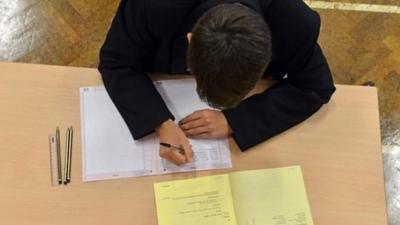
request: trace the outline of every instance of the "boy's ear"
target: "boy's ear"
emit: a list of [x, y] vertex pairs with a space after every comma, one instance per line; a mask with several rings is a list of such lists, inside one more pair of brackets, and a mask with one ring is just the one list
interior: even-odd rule
[[192, 34], [192, 33], [191, 32], [187, 33], [188, 44], [189, 43], [191, 42]]

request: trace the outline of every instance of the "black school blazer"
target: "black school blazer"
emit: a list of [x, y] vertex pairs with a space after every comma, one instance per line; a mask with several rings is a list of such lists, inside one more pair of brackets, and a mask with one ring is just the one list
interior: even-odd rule
[[271, 29], [273, 54], [272, 60], [265, 73], [280, 81], [262, 93], [255, 95], [243, 101], [235, 108], [222, 110], [233, 131], [232, 135], [241, 150], [245, 150], [278, 134], [305, 120], [318, 110], [323, 104], [328, 102], [335, 89], [328, 64], [317, 42], [320, 26], [320, 16], [300, 0], [122, 0], [100, 52], [100, 61], [99, 68], [106, 88], [112, 100], [127, 124], [134, 138], [139, 139], [151, 133], [163, 122], [174, 117], [166, 106], [147, 73], [157, 72], [175, 74], [187, 74], [186, 57], [187, 44], [186, 36], [200, 16], [209, 9], [221, 3], [240, 3], [254, 10], [262, 16]]

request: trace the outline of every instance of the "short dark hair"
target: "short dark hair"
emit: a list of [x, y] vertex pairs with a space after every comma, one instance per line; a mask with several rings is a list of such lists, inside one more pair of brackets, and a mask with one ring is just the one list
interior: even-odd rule
[[220, 4], [205, 12], [192, 29], [192, 37], [188, 49], [187, 59], [189, 67], [197, 82], [197, 91], [201, 99], [205, 101], [210, 105], [219, 108], [228, 108], [236, 106], [254, 87], [257, 82], [262, 78], [263, 74], [271, 59], [271, 36], [270, 31], [267, 25], [259, 14], [253, 10], [245, 6], [236, 4]]

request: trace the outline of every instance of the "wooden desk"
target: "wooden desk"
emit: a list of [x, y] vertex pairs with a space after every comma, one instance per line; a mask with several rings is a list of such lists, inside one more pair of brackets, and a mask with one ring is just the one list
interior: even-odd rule
[[[315, 225], [387, 225], [386, 218], [378, 111], [377, 92], [375, 88], [338, 85], [338, 89], [331, 102], [304, 123], [264, 143], [245, 153], [240, 153], [235, 144], [231, 141], [234, 168], [231, 170], [190, 173], [87, 183], [82, 183], [81, 172], [79, 87], [102, 84], [98, 71], [93, 69], [6, 63], [0, 63], [0, 224], [13, 225], [29, 224], [48, 225], [60, 224], [73, 225], [157, 225], [153, 188], [153, 182], [187, 178], [247, 169], [270, 168], [301, 164]], [[50, 186], [48, 135], [59, 125], [62, 129], [62, 138], [68, 125], [73, 125], [75, 129], [72, 176], [72, 182], [67, 186]], [[263, 89], [267, 84], [263, 82], [256, 88]]]

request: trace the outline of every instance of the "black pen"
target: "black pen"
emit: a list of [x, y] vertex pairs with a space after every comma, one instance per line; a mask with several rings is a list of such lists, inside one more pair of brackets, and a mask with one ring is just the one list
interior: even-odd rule
[[58, 179], [58, 183], [61, 184], [62, 184], [62, 171], [61, 156], [60, 133], [59, 127], [57, 127], [56, 130], [56, 149], [57, 161]]
[[179, 146], [175, 146], [171, 144], [161, 142], [160, 145], [165, 147], [174, 149], [178, 150], [180, 154], [184, 155], [185, 151], [183, 147], [181, 145], [178, 147]]
[[68, 148], [69, 146], [68, 162], [68, 166], [67, 177], [66, 179], [67, 183], [70, 183], [71, 179], [71, 175], [72, 161], [72, 155], [73, 139], [73, 128], [72, 125], [69, 129], [70, 133], [69, 138], [69, 143]]
[[70, 146], [69, 148], [70, 142], [70, 128], [68, 128], [66, 134], [66, 142], [65, 151], [64, 168], [64, 178], [63, 176], [64, 185], [67, 185], [68, 181], [67, 182], [69, 167], [69, 157], [70, 151], [69, 153]]

